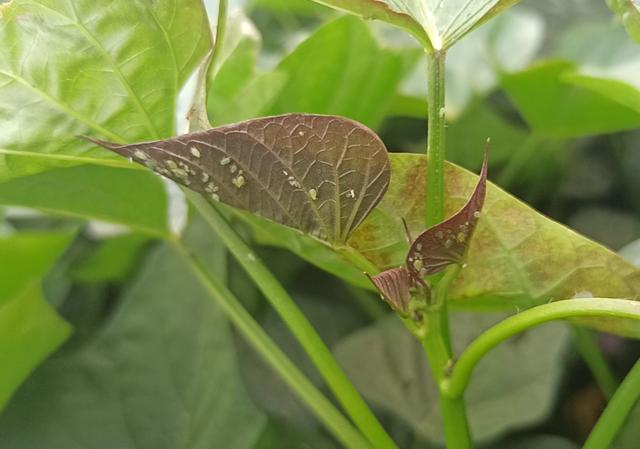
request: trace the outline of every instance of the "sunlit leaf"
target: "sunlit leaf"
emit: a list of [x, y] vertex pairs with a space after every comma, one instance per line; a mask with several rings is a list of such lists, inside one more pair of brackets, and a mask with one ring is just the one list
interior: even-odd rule
[[475, 27], [510, 6], [518, 2], [518, 0], [314, 0], [320, 3], [339, 9], [351, 12], [366, 18], [379, 19], [405, 29], [413, 35], [426, 49], [435, 50], [441, 50], [449, 47]]
[[637, 0], [606, 0], [609, 6], [620, 18], [627, 31], [632, 38], [640, 43], [640, 2]]
[[[482, 214], [467, 254], [466, 265], [450, 289], [450, 303], [463, 307], [493, 306], [506, 308], [534, 306], [555, 299], [571, 298], [578, 292], [588, 292], [594, 297], [640, 298], [640, 271], [620, 257], [602, 246], [547, 218], [493, 185], [489, 184]], [[413, 235], [424, 230], [425, 157], [419, 155], [391, 154], [392, 181], [383, 200], [347, 242], [381, 270], [401, 266], [407, 253], [406, 235], [401, 219], [405, 218]], [[446, 191], [446, 212], [449, 217], [467, 201], [477, 181], [477, 176], [448, 163], [445, 167]]]
[[486, 191], [488, 160], [488, 151], [485, 147], [483, 166], [478, 181], [474, 190], [465, 205], [456, 213], [444, 221], [433, 226], [422, 233], [412, 242], [407, 255], [407, 268], [413, 277], [417, 279], [440, 272], [452, 264], [461, 264], [469, 246], [483, 207]]
[[3, 6], [0, 22], [0, 148], [0, 180], [38, 172], [53, 166], [67, 166], [76, 164], [113, 162], [112, 156], [75, 137], [80, 134], [90, 134], [121, 142], [168, 137], [174, 133], [174, 109], [177, 93], [210, 45], [209, 27], [201, 0], [112, 1], [107, 4], [90, 0], [41, 0], [35, 1], [15, 0]]
[[337, 115], [347, 117], [375, 129], [379, 127], [403, 79], [423, 53], [416, 48], [398, 50], [381, 45], [375, 38], [367, 24], [352, 16], [344, 16], [320, 27], [280, 62], [271, 75], [284, 77], [283, 86], [277, 93], [271, 105], [262, 115], [276, 115], [294, 112]]
[[90, 218], [124, 225], [153, 236], [162, 237], [170, 235], [168, 211], [168, 198], [160, 178], [149, 172], [142, 170], [122, 169], [89, 165], [54, 169], [0, 183], [0, 204], [33, 208], [49, 213], [70, 217], [84, 219]]
[[331, 116], [292, 114], [283, 116], [258, 119], [218, 128], [184, 135], [173, 139], [130, 145], [120, 145], [100, 141], [96, 142], [210, 198], [259, 215], [333, 243], [344, 242], [384, 195], [389, 181], [389, 161], [384, 145], [375, 133], [362, 125], [347, 119]]
[[577, 65], [566, 61], [550, 61], [535, 65], [521, 72], [504, 74], [501, 83], [510, 98], [532, 128], [538, 133], [552, 137], [577, 137], [635, 128], [640, 126], [640, 93], [635, 87], [617, 79], [603, 78], [581, 74]]

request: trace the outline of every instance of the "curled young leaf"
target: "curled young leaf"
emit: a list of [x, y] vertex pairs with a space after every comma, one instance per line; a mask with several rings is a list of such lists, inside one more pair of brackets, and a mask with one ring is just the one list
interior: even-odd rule
[[392, 309], [405, 316], [409, 314], [409, 302], [411, 298], [410, 288], [412, 283], [409, 273], [405, 267], [400, 267], [387, 270], [375, 276], [367, 275], [378, 291], [383, 299], [390, 305]]
[[210, 198], [264, 217], [299, 230], [331, 243], [343, 243], [381, 199], [387, 189], [390, 177], [389, 160], [385, 146], [375, 133], [363, 125], [343, 117], [303, 114], [290, 114], [279, 116], [256, 119], [184, 135], [170, 139], [127, 145], [122, 145], [90, 139], [94, 142], [145, 166], [152, 170]]
[[488, 149], [486, 145], [484, 153], [484, 158], [479, 180], [472, 194], [466, 204], [456, 213], [446, 220], [424, 231], [411, 245], [406, 260], [407, 267], [411, 275], [417, 279], [421, 279], [425, 276], [435, 274], [443, 270], [449, 265], [462, 262], [480, 215], [484, 202], [486, 191], [488, 156]]

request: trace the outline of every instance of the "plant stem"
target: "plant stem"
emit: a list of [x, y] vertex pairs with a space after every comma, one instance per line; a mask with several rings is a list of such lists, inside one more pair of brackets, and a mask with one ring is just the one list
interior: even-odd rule
[[[425, 313], [424, 336], [421, 341], [429, 363], [433, 377], [439, 390], [446, 380], [452, 364], [452, 352], [449, 333], [448, 318], [446, 311], [446, 299], [449, 286], [461, 270], [457, 264], [448, 268], [435, 287], [433, 293], [432, 304], [428, 305]], [[445, 395], [440, 391], [439, 398], [447, 449], [472, 449], [472, 439], [466, 414], [466, 407], [462, 396], [453, 398]]]
[[174, 247], [183, 257], [199, 280], [211, 296], [223, 310], [238, 330], [258, 352], [284, 380], [300, 398], [315, 414], [341, 443], [350, 449], [371, 449], [370, 445], [359, 432], [305, 376], [280, 349], [246, 310], [238, 300], [218, 278], [210, 275], [206, 268], [178, 241], [174, 241]]
[[473, 447], [472, 442], [472, 437], [469, 428], [466, 412], [466, 407], [463, 397], [455, 398], [450, 398], [444, 395], [440, 394], [439, 400], [440, 402], [440, 408], [443, 420], [444, 433], [447, 449], [470, 449]]
[[467, 387], [470, 377], [477, 363], [493, 348], [507, 339], [527, 329], [549, 321], [572, 318], [593, 318], [597, 317], [618, 318], [626, 318], [640, 321], [640, 303], [636, 301], [620, 299], [600, 298], [589, 298], [587, 299], [568, 299], [538, 306], [512, 316], [500, 322], [486, 331], [473, 341], [461, 355], [453, 368], [451, 376], [444, 381], [443, 390], [446, 395], [453, 398], [461, 396]]
[[612, 398], [618, 387], [618, 383], [609, 365], [598, 346], [597, 337], [594, 332], [588, 329], [571, 325], [574, 343], [582, 357], [588, 366], [603, 393], [608, 401]]
[[[445, 127], [446, 123], [445, 104], [445, 51], [427, 51], [428, 83], [427, 90], [428, 112], [427, 165], [425, 219], [427, 228], [439, 223], [444, 219], [445, 183], [444, 173], [445, 151]], [[435, 286], [432, 299], [425, 312], [424, 335], [421, 341], [425, 350], [434, 379], [440, 389], [450, 367], [452, 358], [447, 301], [448, 287], [460, 271], [458, 265], [448, 268], [443, 277], [433, 279]], [[463, 397], [449, 398], [440, 393], [440, 405], [444, 426], [445, 439], [448, 449], [471, 449], [472, 440], [468, 425]]]
[[442, 221], [444, 217], [444, 199], [445, 195], [444, 184], [445, 138], [445, 51], [436, 51], [427, 54], [428, 70], [428, 87], [427, 91], [428, 111], [427, 159], [426, 200], [426, 226], [430, 227]]
[[595, 426], [582, 449], [602, 449], [611, 447], [620, 429], [627, 419], [634, 406], [640, 398], [640, 361], [639, 359], [627, 375], [607, 406]]
[[376, 449], [397, 449], [396, 445], [384, 429], [337, 362], [327, 346], [284, 288], [241, 238], [236, 233], [220, 212], [198, 193], [185, 190], [186, 195], [209, 225], [221, 239], [230, 252], [249, 275], [277, 312], [304, 349], [348, 415]]

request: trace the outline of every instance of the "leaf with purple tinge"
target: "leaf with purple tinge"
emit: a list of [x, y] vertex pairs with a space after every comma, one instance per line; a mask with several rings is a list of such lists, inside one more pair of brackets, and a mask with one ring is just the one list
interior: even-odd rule
[[384, 300], [396, 311], [402, 315], [407, 316], [409, 313], [409, 302], [411, 298], [410, 288], [412, 283], [408, 270], [404, 267], [400, 267], [387, 270], [375, 276], [370, 276], [368, 273], [367, 276], [377, 289]]
[[436, 274], [452, 264], [462, 263], [480, 215], [484, 202], [486, 191], [488, 156], [488, 140], [484, 152], [484, 158], [480, 176], [476, 185], [475, 189], [465, 205], [455, 214], [446, 220], [428, 229], [415, 239], [411, 245], [407, 255], [406, 264], [409, 272], [415, 279], [421, 279], [425, 276]]
[[364, 125], [342, 117], [304, 114], [289, 114], [281, 116], [262, 118], [183, 135], [170, 139], [127, 145], [123, 145], [92, 139], [90, 140], [212, 199], [242, 209], [304, 232], [329, 243], [344, 243], [350, 235], [382, 198], [388, 187], [390, 176], [390, 166], [386, 148], [377, 135]]

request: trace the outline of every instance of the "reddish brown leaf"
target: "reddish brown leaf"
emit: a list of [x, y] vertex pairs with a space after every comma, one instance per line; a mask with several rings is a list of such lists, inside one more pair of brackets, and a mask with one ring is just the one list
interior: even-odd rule
[[411, 284], [411, 279], [409, 273], [405, 267], [401, 267], [387, 270], [375, 276], [371, 276], [367, 275], [379, 292], [384, 300], [396, 311], [403, 315], [408, 315], [409, 311], [409, 302], [411, 298], [411, 294], [410, 290]]
[[435, 274], [443, 270], [449, 265], [462, 262], [480, 215], [484, 202], [486, 190], [488, 155], [488, 148], [485, 147], [483, 164], [479, 179], [474, 191], [465, 205], [456, 213], [448, 219], [424, 231], [411, 245], [406, 260], [407, 268], [414, 278], [421, 279], [425, 276]]
[[363, 125], [343, 117], [300, 114], [290, 114], [281, 116], [256, 119], [159, 141], [127, 145], [122, 145], [91, 139], [95, 143], [114, 151], [210, 198], [270, 219], [333, 243], [343, 243], [380, 200], [386, 191], [389, 181], [389, 161], [385, 146], [375, 133]]

